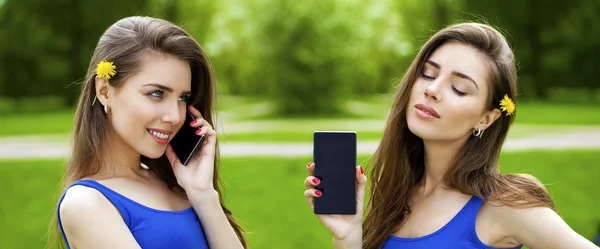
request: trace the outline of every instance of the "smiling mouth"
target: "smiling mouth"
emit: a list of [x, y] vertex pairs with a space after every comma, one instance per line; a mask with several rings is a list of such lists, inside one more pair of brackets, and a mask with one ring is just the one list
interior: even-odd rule
[[164, 144], [168, 143], [170, 136], [171, 135], [167, 134], [153, 130], [149, 129], [147, 129], [147, 131], [156, 142], [160, 144]]

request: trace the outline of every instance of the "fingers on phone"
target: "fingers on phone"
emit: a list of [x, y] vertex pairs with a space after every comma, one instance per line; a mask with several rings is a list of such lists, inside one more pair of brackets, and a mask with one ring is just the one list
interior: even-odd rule
[[314, 170], [315, 166], [314, 162], [311, 162], [307, 164], [307, 168], [308, 174], [309, 176], [313, 176], [314, 174]]
[[189, 124], [190, 126], [195, 128], [200, 127], [204, 125], [205, 120], [201, 118], [199, 118], [194, 120]]
[[366, 177], [364, 173], [364, 170], [361, 165], [358, 165], [356, 168], [356, 176], [357, 182], [361, 183], [365, 181], [366, 179]]
[[188, 109], [194, 116], [195, 117], [199, 117], [200, 119], [203, 118], [203, 117], [199, 110], [196, 109], [193, 105], [189, 105], [188, 108]]
[[312, 188], [311, 189], [307, 189], [304, 193], [305, 197], [307, 198], [311, 198], [320, 197], [322, 194], [323, 193], [319, 190]]
[[216, 133], [211, 127], [207, 126], [205, 126], [198, 128], [196, 131], [196, 135], [200, 136], [204, 135], [207, 136], [215, 135]]
[[313, 176], [310, 176], [305, 179], [304, 183], [307, 188], [312, 188], [320, 183], [320, 180], [317, 178]]

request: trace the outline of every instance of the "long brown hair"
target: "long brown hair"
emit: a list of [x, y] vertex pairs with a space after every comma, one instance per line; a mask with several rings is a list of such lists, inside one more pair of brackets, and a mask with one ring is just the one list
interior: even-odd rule
[[[515, 59], [512, 51], [503, 35], [489, 25], [476, 23], [463, 23], [449, 26], [436, 33], [423, 46], [403, 77], [397, 90], [393, 106], [384, 131], [380, 145], [370, 163], [371, 181], [370, 198], [367, 208], [368, 213], [363, 224], [363, 248], [380, 248], [388, 237], [396, 231], [410, 212], [409, 200], [414, 188], [421, 180], [424, 174], [424, 149], [422, 139], [410, 132], [407, 126], [406, 111], [412, 87], [428, 58], [438, 47], [447, 42], [457, 42], [474, 47], [487, 58], [490, 68], [488, 78], [490, 91], [487, 100], [487, 110], [497, 109], [500, 101], [507, 94], [516, 104], [517, 94], [517, 80]], [[501, 174], [498, 168], [498, 160], [503, 142], [517, 113], [507, 116], [503, 113], [485, 132], [482, 138], [471, 136], [453, 158], [451, 165], [443, 179], [443, 185], [469, 195], [473, 195], [498, 204], [514, 207], [524, 207], [541, 206], [554, 208], [554, 204], [544, 187], [534, 177], [523, 175]]]
[[[75, 181], [91, 176], [99, 172], [103, 164], [103, 159], [105, 145], [110, 142], [108, 138], [108, 120], [100, 103], [92, 104], [96, 95], [95, 82], [95, 67], [102, 60], [112, 61], [117, 67], [118, 73], [110, 79], [109, 84], [116, 88], [121, 87], [129, 76], [136, 72], [140, 66], [140, 60], [143, 55], [154, 53], [171, 55], [188, 62], [191, 69], [191, 86], [192, 94], [188, 102], [202, 113], [204, 119], [214, 126], [215, 81], [213, 68], [209, 59], [200, 46], [188, 33], [181, 28], [167, 21], [155, 18], [134, 16], [121, 19], [108, 28], [100, 38], [90, 62], [77, 107], [74, 119], [74, 128], [72, 134], [73, 148], [67, 162], [61, 194]], [[141, 156], [141, 160], [173, 190], [183, 197], [187, 198], [183, 189], [177, 182], [168, 160], [164, 154], [161, 158], [153, 159]], [[222, 194], [219, 194], [220, 204], [235, 232], [245, 248], [247, 247], [242, 228], [237, 224], [230, 211], [225, 207]], [[58, 229], [58, 222], [55, 214], [52, 224], [49, 239], [49, 247], [57, 243], [64, 248], [64, 242]], [[217, 192], [221, 193], [221, 187], [218, 175], [218, 161], [219, 152], [217, 143], [214, 176], [214, 186]]]

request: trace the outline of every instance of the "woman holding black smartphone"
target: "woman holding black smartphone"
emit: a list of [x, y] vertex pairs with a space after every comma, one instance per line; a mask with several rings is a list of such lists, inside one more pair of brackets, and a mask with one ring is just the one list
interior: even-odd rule
[[[58, 204], [57, 221], [52, 223], [59, 244], [74, 248], [246, 248], [246, 242], [240, 227], [224, 204], [220, 191], [217, 165], [218, 151], [216, 133], [212, 126], [215, 84], [211, 63], [199, 45], [186, 31], [166, 21], [148, 17], [128, 17], [116, 22], [101, 36], [92, 57], [74, 118], [73, 147], [67, 165], [64, 180], [64, 192]], [[170, 143], [175, 135], [205, 137], [200, 148], [185, 166], [178, 160], [188, 155], [177, 155]], [[177, 134], [183, 126], [193, 127], [196, 131], [189, 134]], [[191, 123], [185, 122], [188, 111], [196, 118]]]
[[[413, 249], [458, 248], [520, 248], [525, 245], [532, 249], [575, 248], [598, 248], [570, 228], [554, 210], [554, 203], [543, 185], [530, 175], [503, 174], [498, 171], [498, 159], [509, 128], [515, 117], [517, 90], [517, 80], [514, 55], [502, 34], [486, 24], [465, 23], [450, 26], [433, 35], [420, 50], [401, 82], [380, 144], [370, 164], [370, 197], [363, 222], [363, 204], [366, 179], [361, 166], [356, 169], [357, 189], [357, 215], [317, 215], [321, 221], [333, 234], [335, 248], [409, 248]], [[316, 189], [321, 181], [313, 176], [315, 164], [309, 163], [305, 195], [311, 207], [322, 192]]]

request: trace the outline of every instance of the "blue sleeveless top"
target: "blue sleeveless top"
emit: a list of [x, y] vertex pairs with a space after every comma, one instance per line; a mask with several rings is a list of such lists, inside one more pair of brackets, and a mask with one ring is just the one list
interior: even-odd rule
[[[127, 226], [140, 246], [145, 249], [173, 248], [184, 249], [202, 249], [209, 248], [202, 226], [193, 208], [191, 207], [181, 211], [166, 211], [153, 209], [132, 200], [124, 196], [93, 180], [80, 180], [69, 186], [69, 188], [75, 185], [81, 185], [93, 188], [102, 193], [118, 210]], [[68, 248], [70, 248], [60, 220], [60, 213], [57, 209], [59, 227], [64, 240]], [[59, 201], [59, 207], [65, 195], [65, 191]]]
[[[437, 231], [425, 236], [414, 238], [406, 238], [394, 236], [389, 236], [381, 249], [399, 249], [403, 248], [420, 249], [444, 249], [449, 248], [472, 249], [498, 249], [484, 244], [477, 236], [475, 228], [475, 223], [477, 214], [480, 208], [483, 203], [482, 199], [476, 196], [472, 196], [465, 206], [445, 225]], [[511, 249], [521, 249], [521, 245]]]

